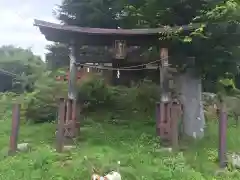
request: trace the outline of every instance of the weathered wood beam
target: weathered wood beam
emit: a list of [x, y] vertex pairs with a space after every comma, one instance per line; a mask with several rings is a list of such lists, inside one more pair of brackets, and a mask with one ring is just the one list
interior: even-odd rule
[[[100, 55], [91, 54], [79, 55], [77, 60], [77, 63], [112, 63], [113, 59], [111, 54], [109, 52], [108, 54]], [[128, 53], [126, 59], [129, 62], [133, 62], [146, 63], [160, 59], [158, 57], [154, 57], [148, 58], [146, 56], [142, 55], [138, 55], [135, 53]]]

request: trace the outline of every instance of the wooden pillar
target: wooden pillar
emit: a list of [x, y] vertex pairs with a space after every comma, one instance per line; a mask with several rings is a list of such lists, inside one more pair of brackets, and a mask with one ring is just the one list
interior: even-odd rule
[[13, 105], [12, 114], [12, 125], [10, 139], [9, 154], [10, 155], [12, 155], [16, 153], [17, 149], [18, 139], [18, 135], [20, 123], [20, 104], [15, 104]]
[[159, 126], [161, 122], [160, 121], [160, 104], [158, 101], [156, 104], [156, 132], [157, 136], [161, 137], [159, 136], [161, 135], [160, 132], [160, 127]]
[[77, 81], [77, 68], [76, 64], [77, 52], [77, 48], [75, 43], [73, 42], [71, 42], [70, 47], [70, 52], [69, 56], [70, 60], [69, 74], [68, 83], [68, 92], [67, 109], [66, 128], [66, 130], [65, 135], [68, 136], [72, 137], [76, 136], [76, 120], [77, 119], [73, 118], [77, 116], [73, 115], [73, 111], [75, 114], [76, 110], [73, 109], [73, 105], [77, 100], [77, 89], [76, 85]]
[[63, 151], [64, 141], [64, 128], [65, 130], [64, 126], [65, 120], [66, 115], [65, 102], [63, 98], [60, 99], [60, 100], [58, 112], [58, 123], [57, 132], [56, 136], [57, 134], [56, 141], [57, 139], [56, 144], [56, 151], [60, 153], [61, 152]]
[[77, 113], [81, 111], [79, 106], [78, 105], [77, 101], [73, 101], [72, 108], [72, 119], [75, 123], [75, 129], [74, 133], [76, 136], [79, 135], [80, 122], [77, 121], [79, 117], [78, 116], [79, 113]]
[[171, 139], [172, 147], [174, 150], [178, 150], [179, 142], [178, 143], [179, 139], [179, 125], [182, 113], [181, 104], [179, 102], [175, 101], [172, 102], [171, 111], [171, 134], [172, 138]]
[[159, 125], [160, 136], [163, 138], [161, 139], [171, 140], [171, 124], [170, 109], [171, 105], [170, 100], [168, 89], [167, 69], [168, 65], [168, 49], [166, 48], [161, 48], [160, 51], [161, 64], [160, 67], [160, 91], [161, 95], [160, 102], [160, 115]]
[[220, 168], [225, 168], [227, 164], [226, 149], [226, 139], [227, 123], [227, 115], [226, 106], [224, 102], [222, 100], [220, 103], [220, 114], [219, 119], [220, 117], [219, 126], [219, 150], [218, 154], [219, 158], [219, 164]]
[[168, 102], [170, 99], [168, 89], [168, 85], [169, 87], [168, 82], [169, 84], [167, 75], [168, 61], [168, 49], [166, 48], [161, 48], [160, 51], [161, 64], [160, 69], [160, 78], [161, 94], [161, 102]]
[[69, 75], [68, 84], [68, 98], [72, 100], [76, 100], [77, 98], [77, 92], [76, 87], [77, 75], [76, 58], [77, 53], [76, 52], [76, 45], [72, 42], [70, 46], [70, 52], [69, 56], [70, 60]]

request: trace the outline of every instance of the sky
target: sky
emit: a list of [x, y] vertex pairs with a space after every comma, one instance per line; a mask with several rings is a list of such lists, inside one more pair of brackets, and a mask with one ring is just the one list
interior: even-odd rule
[[45, 46], [52, 42], [48, 42], [40, 32], [37, 27], [33, 26], [33, 20], [38, 19], [58, 23], [57, 19], [53, 15], [53, 10], [57, 4], [61, 4], [61, 0], [45, 0], [47, 1], [41, 0], [0, 0], [0, 46], [5, 45], [13, 45], [24, 48], [31, 48], [35, 55], [40, 55], [44, 60], [44, 55], [46, 51]]

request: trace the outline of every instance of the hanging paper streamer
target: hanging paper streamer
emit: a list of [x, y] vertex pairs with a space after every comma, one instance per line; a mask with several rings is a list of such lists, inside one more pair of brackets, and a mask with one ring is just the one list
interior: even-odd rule
[[118, 69], [117, 73], [117, 77], [119, 80], [120, 76], [120, 71]]

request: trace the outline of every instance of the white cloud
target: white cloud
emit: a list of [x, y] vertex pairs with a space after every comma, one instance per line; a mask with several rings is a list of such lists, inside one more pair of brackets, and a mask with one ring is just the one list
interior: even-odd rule
[[61, 0], [42, 1], [40, 0], [12, 0], [11, 3], [4, 0], [0, 0], [0, 45], [8, 45], [12, 44], [23, 48], [27, 48], [31, 47], [35, 54], [40, 55], [44, 58], [44, 54], [46, 51], [45, 46], [51, 42], [46, 41], [44, 37], [40, 32], [37, 27], [33, 27], [33, 19], [39, 19], [44, 20], [52, 22], [58, 22], [52, 15], [52, 10], [57, 3], [61, 3]]

